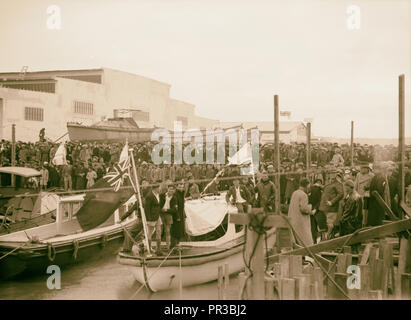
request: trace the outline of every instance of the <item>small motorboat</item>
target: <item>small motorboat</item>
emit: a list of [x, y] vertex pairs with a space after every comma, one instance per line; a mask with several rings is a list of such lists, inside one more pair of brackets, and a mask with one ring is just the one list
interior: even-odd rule
[[[218, 279], [218, 266], [228, 263], [230, 274], [235, 274], [244, 269], [244, 260], [243, 253], [245, 242], [245, 231], [243, 227], [229, 222], [229, 213], [236, 213], [238, 209], [226, 204], [224, 192], [221, 196], [204, 197], [200, 199], [186, 201], [185, 205], [186, 221], [186, 231], [192, 241], [182, 242], [165, 256], [150, 256], [138, 253], [138, 249], [134, 245], [132, 253], [119, 252], [117, 259], [120, 264], [127, 265], [137, 281], [146, 285], [148, 289], [154, 292], [171, 289], [179, 288], [179, 286], [190, 286], [210, 282]], [[267, 249], [272, 247], [275, 241], [275, 229], [271, 228], [267, 233]]]
[[124, 237], [124, 229], [131, 227], [137, 218], [135, 212], [122, 222], [120, 222], [120, 212], [127, 209], [135, 199], [135, 195], [123, 204], [103, 223], [95, 228], [85, 231], [81, 228], [76, 215], [82, 206], [85, 194], [59, 197], [54, 222], [6, 234], [0, 236], [0, 278], [5, 279], [24, 274], [44, 274], [48, 266], [52, 264], [62, 267], [94, 258], [98, 258], [111, 251], [114, 255], [120, 247]]

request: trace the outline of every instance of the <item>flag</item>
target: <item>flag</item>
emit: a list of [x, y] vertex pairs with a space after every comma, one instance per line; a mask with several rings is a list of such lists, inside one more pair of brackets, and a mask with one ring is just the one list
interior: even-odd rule
[[[129, 177], [130, 163], [130, 158], [128, 152], [128, 144], [127, 142], [121, 153], [119, 161], [109, 172], [94, 184], [93, 187], [94, 191], [87, 192], [82, 206], [76, 214], [78, 221], [83, 231], [86, 231], [94, 228], [106, 222], [120, 206], [130, 199], [134, 192], [131, 186], [131, 179], [126, 179]], [[97, 190], [101, 188], [109, 188], [109, 190], [99, 191]], [[130, 187], [126, 188], [121, 189], [121, 187]]]
[[67, 154], [64, 142], [62, 142], [59, 146], [55, 154], [53, 160], [52, 158], [52, 163], [55, 165], [66, 165], [67, 163], [66, 158], [66, 154]]
[[130, 164], [128, 144], [127, 141], [120, 155], [119, 162], [113, 166], [113, 167], [103, 178], [113, 187], [115, 192], [117, 192], [123, 184], [125, 178], [130, 178]]
[[251, 145], [248, 143], [241, 147], [240, 150], [231, 157], [228, 158], [229, 164], [232, 165], [244, 165], [252, 162], [252, 158]]
[[240, 150], [231, 157], [228, 158], [229, 165], [237, 165], [242, 167], [241, 170], [241, 175], [254, 175], [258, 170], [258, 165], [254, 166], [253, 158], [252, 155], [252, 151], [250, 143], [248, 143], [241, 147]]

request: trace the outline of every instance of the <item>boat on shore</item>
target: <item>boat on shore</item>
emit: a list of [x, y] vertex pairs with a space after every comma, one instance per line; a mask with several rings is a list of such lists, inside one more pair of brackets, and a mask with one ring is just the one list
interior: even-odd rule
[[[0, 236], [0, 278], [5, 279], [18, 276], [45, 273], [48, 266], [55, 265], [62, 267], [102, 257], [111, 252], [113, 255], [120, 247], [124, 238], [124, 228], [130, 228], [137, 218], [134, 213], [124, 221], [120, 222], [119, 215], [120, 208], [106, 221], [97, 227], [87, 231], [83, 231], [77, 219], [76, 214], [82, 206], [84, 199], [84, 194], [58, 198], [55, 222], [42, 225], [18, 231]], [[121, 208], [126, 210], [133, 200], [131, 197]]]
[[[119, 263], [128, 266], [137, 281], [146, 285], [149, 290], [153, 292], [178, 288], [181, 285], [186, 287], [210, 282], [218, 279], [218, 267], [228, 262], [230, 274], [235, 274], [244, 269], [244, 259], [243, 254], [245, 242], [245, 230], [229, 222], [229, 213], [236, 213], [236, 208], [229, 206], [225, 203], [225, 194], [218, 197], [207, 197], [208, 199], [186, 201], [186, 230], [190, 233], [190, 229], [198, 231], [196, 236], [191, 237], [191, 241], [182, 242], [165, 256], [148, 256], [144, 254], [140, 255], [134, 247], [132, 253], [120, 252], [117, 257]], [[271, 248], [275, 241], [275, 229], [271, 228], [267, 233], [267, 247]], [[201, 210], [197, 212], [196, 208], [201, 209], [207, 206], [210, 210]], [[214, 217], [210, 217], [214, 210]]]

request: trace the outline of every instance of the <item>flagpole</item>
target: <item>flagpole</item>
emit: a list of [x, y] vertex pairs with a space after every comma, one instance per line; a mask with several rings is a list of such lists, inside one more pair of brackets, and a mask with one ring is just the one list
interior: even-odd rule
[[143, 208], [139, 182], [136, 170], [135, 162], [134, 157], [132, 151], [134, 149], [129, 149], [129, 151], [132, 163], [133, 172], [136, 184], [136, 186], [132, 183], [134, 190], [138, 197], [139, 205], [140, 207], [144, 233], [145, 237], [146, 246], [147, 248], [148, 254], [151, 254], [150, 249], [148, 238], [148, 231], [146, 218], [144, 208]]

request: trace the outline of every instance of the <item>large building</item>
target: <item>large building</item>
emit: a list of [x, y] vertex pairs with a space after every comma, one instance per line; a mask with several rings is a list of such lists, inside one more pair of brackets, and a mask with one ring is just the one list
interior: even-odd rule
[[196, 116], [194, 105], [189, 103], [170, 98], [170, 85], [156, 80], [133, 74], [107, 68], [98, 69], [0, 73], [0, 138], [11, 140], [11, 125], [16, 124], [16, 140], [25, 141], [37, 141], [39, 132], [42, 128], [46, 128], [46, 137], [56, 139], [67, 132], [66, 126], [68, 121], [89, 125], [114, 116], [121, 117], [133, 117], [140, 127], [162, 127], [173, 130], [174, 120], [181, 120], [184, 129], [191, 128], [212, 128], [219, 125], [219, 121]]

